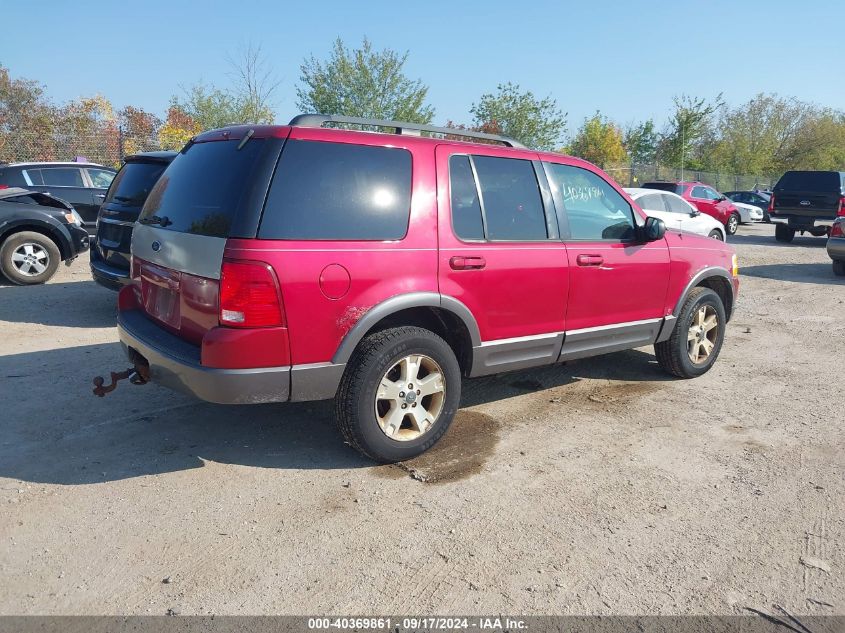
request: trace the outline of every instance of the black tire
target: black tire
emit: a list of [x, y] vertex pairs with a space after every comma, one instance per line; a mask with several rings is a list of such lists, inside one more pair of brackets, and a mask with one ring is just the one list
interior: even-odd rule
[[788, 243], [792, 242], [795, 236], [795, 229], [788, 226], [788, 225], [781, 223], [777, 223], [775, 230], [775, 237], [778, 242]]
[[[0, 245], [0, 270], [7, 279], [16, 285], [25, 285], [42, 284], [52, 278], [56, 271], [61, 260], [61, 254], [57, 245], [51, 239], [40, 233], [29, 231], [22, 231], [11, 235]], [[18, 263], [12, 258], [23, 256], [19, 249], [31, 250], [36, 258], [32, 260], [32, 265]], [[44, 266], [44, 270], [38, 273], [34, 267], [36, 261], [39, 266]]]
[[709, 238], [716, 239], [720, 241], [725, 241], [722, 232], [717, 229], [713, 229], [708, 235]]
[[[724, 306], [718, 294], [709, 288], [697, 287], [692, 290], [681, 308], [675, 327], [669, 339], [654, 346], [658, 363], [663, 370], [677, 377], [684, 378], [693, 378], [704, 374], [711, 368], [718, 356], [724, 339], [726, 316]], [[707, 358], [701, 363], [694, 363], [688, 354], [688, 333], [699, 310], [705, 306], [712, 306], [717, 316], [716, 336], [712, 350]]]
[[[453, 350], [441, 337], [423, 328], [407, 326], [381, 331], [366, 337], [358, 346], [348, 362], [335, 399], [335, 416], [339, 429], [348, 443], [368, 458], [381, 463], [391, 463], [412, 458], [431, 448], [447, 431], [459, 406], [461, 386], [461, 371]], [[376, 396], [381, 380], [394, 365], [410, 354], [422, 354], [435, 361], [442, 371], [445, 389], [440, 413], [428, 430], [415, 439], [400, 441], [387, 436], [379, 425], [376, 415]]]
[[834, 274], [838, 276], [845, 276], [845, 260], [833, 260], [832, 266]]
[[729, 235], [734, 235], [738, 229], [741, 219], [739, 213], [733, 212], [729, 217], [725, 225], [726, 233]]

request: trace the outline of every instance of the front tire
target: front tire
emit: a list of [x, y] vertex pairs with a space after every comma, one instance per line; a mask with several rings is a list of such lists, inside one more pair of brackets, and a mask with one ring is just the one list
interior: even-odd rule
[[708, 235], [709, 238], [714, 239], [721, 241], [725, 241], [725, 239], [722, 233], [722, 232], [717, 229], [713, 229]]
[[845, 260], [833, 260], [833, 271], [835, 275], [840, 276], [845, 276]]
[[51, 239], [40, 233], [29, 231], [23, 231], [13, 234], [6, 239], [0, 247], [0, 270], [7, 279], [16, 285], [27, 285], [42, 284], [49, 280], [55, 273], [61, 260], [61, 256], [58, 246]]
[[335, 401], [335, 414], [338, 427], [347, 442], [366, 457], [381, 463], [391, 463], [410, 459], [430, 449], [447, 431], [459, 406], [461, 386], [461, 371], [453, 351], [441, 337], [426, 329], [408, 326], [389, 329], [367, 336], [358, 346], [347, 364]]
[[726, 224], [725, 228], [728, 235], [734, 235], [736, 232], [740, 223], [740, 215], [733, 211], [729, 217]]
[[792, 228], [785, 224], [777, 223], [775, 231], [775, 235], [776, 241], [786, 243], [790, 243], [793, 241], [795, 234], [795, 229]]
[[654, 345], [658, 363], [663, 370], [679, 378], [693, 378], [704, 374], [711, 368], [719, 354], [724, 338], [726, 319], [725, 308], [718, 294], [709, 288], [697, 287], [692, 290], [681, 308], [676, 325], [669, 339]]

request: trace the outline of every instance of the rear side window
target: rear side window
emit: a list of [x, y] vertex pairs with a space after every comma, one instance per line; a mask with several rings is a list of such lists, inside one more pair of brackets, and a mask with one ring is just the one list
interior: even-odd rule
[[339, 240], [396, 240], [405, 237], [409, 221], [411, 198], [411, 153], [404, 149], [374, 146], [295, 140], [289, 140], [286, 144], [270, 188], [258, 235], [264, 239]]
[[681, 198], [669, 195], [664, 195], [663, 198], [668, 210], [674, 213], [685, 214], [691, 214], [692, 208]]
[[51, 168], [40, 170], [44, 186], [85, 187], [80, 169], [76, 168]]
[[484, 232], [480, 202], [469, 156], [463, 155], [455, 155], [450, 157], [449, 165], [450, 175], [450, 197], [453, 228], [457, 237], [466, 240], [484, 240]]
[[839, 192], [842, 186], [840, 174], [837, 172], [815, 171], [789, 171], [784, 174], [775, 186], [775, 191], [782, 190], [802, 191], [813, 192], [817, 191], [824, 192]]
[[624, 241], [632, 240], [636, 234], [632, 207], [610, 184], [596, 174], [588, 170], [573, 166], [546, 162], [550, 183], [559, 193], [564, 205], [572, 240], [597, 241], [601, 240]]
[[88, 168], [87, 172], [94, 188], [107, 189], [115, 177], [115, 172], [103, 169]]
[[240, 140], [216, 141], [189, 144], [174, 160], [152, 189], [144, 205], [140, 218], [145, 219], [156, 216], [164, 220], [157, 226], [175, 231], [217, 237], [227, 237], [241, 201], [252, 185], [249, 176], [263, 149], [264, 139], [253, 138], [239, 148]]
[[660, 194], [648, 194], [636, 199], [640, 207], [644, 210], [656, 211], [661, 212], [667, 210], [664, 203], [663, 196]]
[[159, 178], [167, 166], [165, 163], [155, 162], [146, 163], [142, 162], [129, 162], [123, 167], [114, 179], [104, 202], [125, 207], [138, 207], [142, 206]]
[[548, 238], [547, 226], [539, 187], [532, 163], [527, 160], [480, 156], [474, 156], [473, 160], [478, 177], [486, 224], [487, 240], [526, 241], [544, 240]]

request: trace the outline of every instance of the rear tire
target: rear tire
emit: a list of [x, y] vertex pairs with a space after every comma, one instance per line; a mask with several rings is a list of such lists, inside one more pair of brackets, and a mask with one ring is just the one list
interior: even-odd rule
[[834, 260], [832, 265], [834, 274], [838, 276], [845, 276], [845, 260]]
[[42, 284], [49, 280], [55, 273], [61, 260], [61, 256], [58, 246], [51, 239], [40, 233], [29, 231], [22, 231], [11, 235], [0, 245], [0, 270], [8, 280], [17, 285], [27, 285]]
[[410, 459], [431, 448], [447, 431], [459, 406], [461, 386], [461, 371], [453, 351], [441, 337], [426, 329], [408, 326], [389, 329], [367, 336], [358, 346], [348, 362], [335, 399], [335, 414], [338, 427], [347, 442], [366, 457], [381, 463], [391, 463]]
[[736, 232], [740, 223], [741, 217], [734, 211], [729, 217], [726, 223], [725, 227], [728, 235], [734, 235]]
[[775, 231], [775, 237], [777, 241], [785, 243], [789, 243], [793, 241], [795, 234], [795, 229], [781, 223], [777, 223]]
[[[723, 304], [718, 294], [709, 288], [697, 287], [692, 290], [682, 306], [674, 329], [669, 339], [654, 345], [657, 362], [663, 370], [679, 378], [693, 378], [704, 374], [711, 368], [718, 356], [724, 339], [726, 316]], [[692, 355], [698, 356], [698, 360], [693, 360]], [[715, 317], [715, 322], [710, 320]]]
[[722, 233], [722, 232], [717, 229], [713, 229], [708, 235], [709, 238], [715, 239], [721, 241], [725, 241], [725, 239]]

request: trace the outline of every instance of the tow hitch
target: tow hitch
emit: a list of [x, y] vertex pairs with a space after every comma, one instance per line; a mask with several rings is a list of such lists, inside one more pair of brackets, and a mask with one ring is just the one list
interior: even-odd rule
[[105, 385], [105, 380], [101, 375], [93, 378], [94, 389], [93, 394], [99, 397], [103, 397], [117, 388], [117, 385], [120, 380], [128, 379], [132, 384], [139, 385], [143, 385], [149, 382], [149, 366], [137, 362], [133, 367], [120, 372], [110, 372], [111, 384]]

